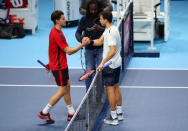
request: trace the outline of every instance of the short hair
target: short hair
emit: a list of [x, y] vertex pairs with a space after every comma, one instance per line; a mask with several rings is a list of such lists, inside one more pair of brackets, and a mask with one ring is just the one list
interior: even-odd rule
[[112, 12], [108, 11], [104, 11], [99, 14], [99, 15], [103, 17], [103, 19], [107, 19], [108, 21], [108, 22], [112, 23], [113, 15], [112, 17]]
[[56, 24], [56, 20], [58, 20], [62, 17], [60, 16], [65, 14], [60, 10], [56, 10], [52, 12], [54, 13], [51, 14], [51, 20], [53, 21], [54, 25]]
[[93, 4], [97, 5], [97, 9], [98, 13], [102, 11], [101, 4], [101, 3], [96, 0], [92, 0], [88, 2], [86, 9], [86, 17], [89, 17], [91, 15], [90, 12], [90, 5]]

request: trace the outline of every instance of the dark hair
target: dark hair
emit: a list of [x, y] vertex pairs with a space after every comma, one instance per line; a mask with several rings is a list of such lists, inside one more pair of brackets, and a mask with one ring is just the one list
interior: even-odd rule
[[51, 20], [53, 21], [54, 25], [56, 24], [56, 20], [58, 20], [62, 17], [60, 16], [65, 14], [60, 10], [56, 10], [52, 12], [54, 13], [51, 14]]
[[112, 23], [113, 15], [112, 17], [112, 12], [108, 11], [104, 11], [99, 14], [99, 15], [103, 17], [103, 19], [107, 19], [108, 21], [108, 22]]
[[86, 17], [89, 17], [91, 15], [90, 12], [90, 5], [93, 4], [97, 5], [97, 9], [99, 14], [102, 10], [101, 5], [101, 3], [96, 0], [92, 0], [87, 4], [86, 11]]

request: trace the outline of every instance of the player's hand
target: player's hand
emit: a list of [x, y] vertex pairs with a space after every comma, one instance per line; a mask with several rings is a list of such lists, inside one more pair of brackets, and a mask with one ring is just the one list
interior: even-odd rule
[[48, 72], [49, 73], [50, 72], [50, 68], [49, 64], [45, 64], [47, 65], [45, 67], [47, 68], [45, 68]]
[[101, 63], [97, 68], [97, 69], [95, 70], [100, 71], [103, 69], [103, 65], [105, 64]]
[[84, 46], [89, 44], [90, 43], [90, 39], [87, 37], [83, 37], [82, 42], [82, 43]]

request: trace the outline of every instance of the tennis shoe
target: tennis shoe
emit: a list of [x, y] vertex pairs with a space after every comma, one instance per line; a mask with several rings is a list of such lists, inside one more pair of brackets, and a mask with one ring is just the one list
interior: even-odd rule
[[118, 120], [120, 121], [124, 119], [123, 114], [124, 113], [119, 113], [121, 114], [117, 114]]
[[118, 117], [114, 119], [111, 117], [111, 114], [109, 118], [105, 118], [104, 121], [105, 124], [116, 125], [118, 125], [119, 124]]
[[39, 118], [44, 120], [46, 124], [53, 124], [55, 122], [52, 118], [51, 120], [50, 113], [45, 114], [41, 111], [39, 114], [38, 112], [38, 116]]
[[67, 121], [71, 121], [72, 118], [74, 114], [72, 114], [68, 113]]

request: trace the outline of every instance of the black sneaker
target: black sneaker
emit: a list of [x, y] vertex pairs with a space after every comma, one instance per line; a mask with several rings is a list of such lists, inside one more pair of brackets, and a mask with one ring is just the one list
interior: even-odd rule
[[105, 124], [116, 125], [118, 125], [119, 124], [118, 119], [118, 117], [114, 119], [111, 117], [111, 114], [109, 118], [105, 118], [104, 121]]
[[124, 119], [123, 114], [124, 113], [119, 113], [121, 114], [117, 114], [118, 120], [120, 121]]
[[55, 122], [52, 118], [51, 120], [50, 113], [44, 114], [43, 114], [42, 110], [39, 114], [38, 112], [38, 116], [39, 118], [44, 120], [46, 124], [53, 124]]

